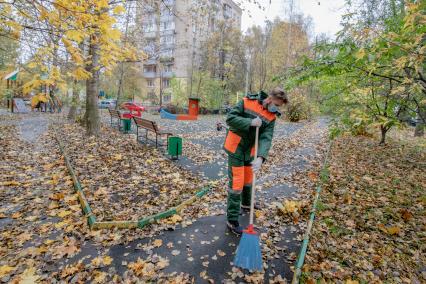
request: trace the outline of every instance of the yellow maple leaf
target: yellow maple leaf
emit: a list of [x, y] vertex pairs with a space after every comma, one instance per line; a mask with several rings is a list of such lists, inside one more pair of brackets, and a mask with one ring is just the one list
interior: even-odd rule
[[20, 183], [16, 181], [8, 181], [4, 182], [1, 182], [0, 185], [5, 186], [16, 186], [20, 185]]
[[171, 224], [175, 224], [183, 220], [181, 216], [176, 214], [166, 220], [167, 223]]
[[15, 270], [15, 267], [13, 267], [6, 265], [2, 265], [4, 266], [0, 266], [0, 278], [8, 274], [14, 270]]
[[103, 260], [103, 264], [106, 265], [110, 265], [112, 263], [113, 259], [112, 257], [108, 256], [104, 256], [102, 260]]
[[75, 41], [79, 43], [84, 39], [84, 34], [82, 32], [75, 30], [69, 30], [65, 32], [65, 36], [70, 40]]
[[395, 235], [399, 234], [401, 230], [400, 228], [396, 226], [391, 226], [393, 227], [388, 227], [387, 229], [387, 233], [391, 235]]
[[34, 267], [29, 267], [31, 268], [26, 269], [20, 277], [20, 279], [19, 283], [22, 284], [31, 284], [36, 283], [39, 278], [39, 276], [34, 273], [36, 272]]
[[57, 216], [62, 218], [71, 214], [73, 213], [71, 211], [63, 210], [61, 211], [57, 214]]
[[94, 283], [105, 283], [106, 277], [107, 277], [107, 273], [98, 271], [95, 271]]
[[122, 155], [121, 154], [117, 154], [112, 158], [115, 160], [122, 160]]
[[116, 14], [120, 14], [125, 12], [125, 8], [121, 5], [116, 6], [113, 10], [113, 13]]
[[163, 243], [161, 239], [156, 239], [155, 241], [154, 239], [153, 245], [154, 247], [158, 247], [162, 246], [162, 242]]

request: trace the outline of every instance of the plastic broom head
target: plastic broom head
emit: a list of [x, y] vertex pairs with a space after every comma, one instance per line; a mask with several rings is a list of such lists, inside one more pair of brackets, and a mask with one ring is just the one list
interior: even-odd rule
[[260, 241], [258, 233], [253, 229], [253, 225], [249, 225], [249, 227], [244, 231], [237, 249], [236, 255], [234, 259], [234, 265], [238, 267], [252, 271], [261, 271], [263, 267], [262, 260], [262, 256], [260, 246]]

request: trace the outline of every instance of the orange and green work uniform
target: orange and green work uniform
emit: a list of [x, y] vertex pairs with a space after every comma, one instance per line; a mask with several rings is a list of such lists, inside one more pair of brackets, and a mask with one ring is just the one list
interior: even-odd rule
[[227, 204], [227, 217], [228, 221], [238, 221], [241, 204], [249, 207], [251, 199], [251, 191], [253, 176], [251, 164], [254, 158], [254, 148], [256, 128], [250, 125], [254, 118], [259, 117], [262, 121], [262, 125], [259, 130], [259, 134], [258, 157], [267, 158], [271, 145], [275, 123], [276, 116], [281, 114], [279, 112], [273, 113], [264, 108], [262, 102], [269, 96], [265, 93], [261, 92], [258, 94], [249, 94], [230, 111], [227, 117], [226, 122], [229, 127], [224, 145], [224, 149], [228, 155], [228, 168], [229, 186]]

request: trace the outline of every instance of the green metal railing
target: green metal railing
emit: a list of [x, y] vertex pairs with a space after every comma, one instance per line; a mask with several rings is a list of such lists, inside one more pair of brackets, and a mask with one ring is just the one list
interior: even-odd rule
[[201, 198], [210, 191], [211, 187], [209, 186], [197, 192], [194, 196], [187, 200], [172, 208], [167, 210], [141, 219], [136, 221], [97, 221], [84, 194], [84, 192], [80, 182], [77, 177], [68, 157], [62, 143], [58, 137], [55, 130], [54, 135], [65, 161], [66, 166], [73, 182], [74, 188], [78, 196], [82, 210], [87, 218], [87, 221], [91, 229], [120, 228], [124, 229], [133, 228], [142, 228], [146, 226], [162, 219], [168, 218], [176, 214], [179, 214], [183, 209]]
[[307, 228], [305, 232], [302, 244], [297, 260], [295, 270], [292, 281], [292, 284], [296, 284], [299, 283], [301, 274], [302, 274], [302, 269], [307, 251], [307, 248], [309, 243], [310, 235], [313, 225], [315, 217], [315, 214], [317, 210], [317, 206], [324, 181], [328, 178], [327, 172], [328, 164], [328, 160], [332, 143], [332, 139], [328, 145], [321, 172], [319, 184], [316, 189], [316, 192], [309, 219]]

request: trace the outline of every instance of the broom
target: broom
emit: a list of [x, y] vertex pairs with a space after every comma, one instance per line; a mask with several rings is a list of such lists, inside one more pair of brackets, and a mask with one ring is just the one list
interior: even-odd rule
[[[253, 222], [254, 218], [255, 187], [255, 183], [256, 179], [255, 174], [253, 174], [252, 191], [251, 198], [250, 213], [249, 224], [246, 230], [244, 230], [238, 247], [236, 253], [234, 260], [234, 265], [239, 267], [253, 271], [261, 271], [263, 266], [262, 261], [262, 256], [260, 246], [259, 234], [254, 230]], [[259, 127], [256, 127], [255, 146], [255, 153], [254, 157], [257, 158], [258, 149], [258, 145]]]

